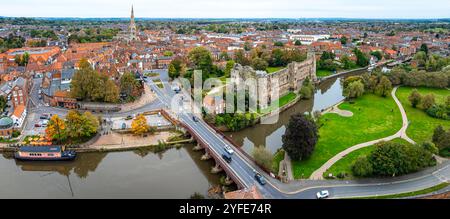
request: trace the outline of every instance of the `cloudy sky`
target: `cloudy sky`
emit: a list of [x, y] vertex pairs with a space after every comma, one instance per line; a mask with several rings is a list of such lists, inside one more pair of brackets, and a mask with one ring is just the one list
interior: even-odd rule
[[129, 17], [131, 5], [134, 4], [136, 17], [157, 18], [325, 18], [329, 17], [338, 18], [450, 18], [450, 5], [449, 0], [378, 0], [374, 1], [358, 0], [0, 0], [0, 16], [17, 17], [121, 17]]

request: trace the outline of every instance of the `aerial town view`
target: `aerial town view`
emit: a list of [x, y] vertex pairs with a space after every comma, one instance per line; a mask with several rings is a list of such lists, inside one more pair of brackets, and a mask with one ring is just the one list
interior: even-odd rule
[[275, 0], [183, 1], [177, 0], [91, 1], [1, 1], [0, 17], [0, 199], [202, 199], [206, 200], [257, 199], [450, 199], [450, 4], [447, 0], [373, 1], [340, 0], [334, 1]]

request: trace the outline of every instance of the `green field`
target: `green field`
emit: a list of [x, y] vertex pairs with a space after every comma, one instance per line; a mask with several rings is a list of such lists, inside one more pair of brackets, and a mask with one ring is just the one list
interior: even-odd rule
[[[345, 157], [337, 162], [326, 172], [325, 172], [323, 176], [325, 177], [329, 176], [330, 172], [334, 176], [336, 176], [341, 173], [344, 173], [348, 176], [344, 178], [346, 180], [355, 178], [352, 174], [351, 168], [356, 159], [362, 156], [366, 156], [370, 154], [375, 148], [374, 146], [370, 146], [355, 151], [349, 154]], [[394, 142], [406, 144], [410, 144], [408, 142], [402, 139], [398, 138], [391, 141]]]
[[387, 137], [396, 133], [402, 127], [402, 121], [400, 112], [392, 97], [384, 98], [371, 94], [367, 94], [356, 100], [354, 104], [346, 102], [340, 105], [340, 109], [352, 111], [355, 115], [349, 118], [343, 117], [336, 114], [325, 114], [321, 119], [323, 125], [319, 130], [320, 137], [314, 153], [308, 160], [302, 161], [293, 161], [293, 170], [295, 178], [308, 178], [317, 169], [337, 154], [352, 146], [369, 141]]
[[317, 70], [316, 73], [317, 77], [324, 77], [329, 76], [334, 74], [334, 73], [333, 71], [325, 70]]
[[270, 73], [274, 73], [287, 67], [269, 67], [266, 69], [267, 73], [272, 74]]
[[[409, 102], [408, 97], [414, 88], [406, 87], [401, 87], [397, 92], [397, 96], [405, 109], [409, 119], [410, 125], [407, 131], [408, 136], [418, 143], [431, 140], [434, 130], [438, 125], [442, 125], [446, 129], [450, 128], [450, 120], [444, 120], [431, 117], [423, 110], [419, 108], [413, 108]], [[450, 96], [450, 90], [445, 89], [423, 88], [418, 88], [419, 93], [423, 95], [427, 94], [432, 93], [436, 96], [436, 101], [439, 103], [444, 103], [447, 96]]]
[[279, 104], [275, 104], [275, 102], [272, 104], [267, 108], [260, 110], [260, 113], [263, 114], [269, 113], [273, 111], [286, 105], [296, 99], [297, 95], [297, 94], [291, 92], [285, 95], [280, 98], [279, 99]]

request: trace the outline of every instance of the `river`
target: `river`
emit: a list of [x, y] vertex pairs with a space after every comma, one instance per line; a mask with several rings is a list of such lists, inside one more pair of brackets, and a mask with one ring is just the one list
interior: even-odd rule
[[161, 154], [155, 154], [147, 150], [142, 150], [131, 152], [109, 153], [92, 153], [80, 154], [74, 162], [51, 163], [19, 162], [12, 159], [12, 154], [0, 154], [0, 198], [159, 198], [163, 199], [170, 198], [188, 198], [196, 192], [207, 196], [209, 188], [215, 185], [219, 185], [220, 175], [214, 175], [210, 173], [212, 163], [199, 160], [202, 152], [194, 152], [191, 144], [179, 149], [171, 149]]
[[282, 137], [284, 134], [286, 129], [286, 125], [289, 121], [292, 114], [319, 111], [329, 108], [345, 99], [342, 93], [342, 86], [341, 81], [344, 76], [341, 77], [328, 80], [321, 83], [317, 89], [313, 99], [309, 100], [301, 100], [293, 106], [280, 114], [278, 122], [272, 125], [267, 125], [259, 124], [253, 127], [242, 130], [238, 132], [228, 133], [228, 136], [232, 138], [238, 145], [242, 145], [242, 149], [251, 155], [255, 146], [265, 146], [270, 152], [275, 153], [280, 148], [282, 147]]
[[[146, 150], [142, 150], [131, 152], [103, 153], [92, 153], [80, 154], [74, 162], [53, 163], [19, 162], [14, 160], [11, 153], [0, 154], [0, 198], [183, 198], [188, 198], [196, 192], [207, 196], [209, 188], [220, 184], [220, 176], [209, 173], [214, 161], [207, 162], [199, 160], [203, 153], [192, 151], [192, 145], [187, 145], [179, 149], [171, 149], [163, 153], [156, 154]], [[327, 108], [343, 100], [341, 82], [341, 78], [336, 78], [321, 83], [312, 100], [302, 101], [280, 114], [279, 121], [273, 125], [258, 125], [229, 135], [250, 154], [255, 145], [264, 145], [273, 152], [281, 147], [281, 137], [285, 131], [285, 126], [289, 121], [291, 115], [297, 113], [311, 112]]]

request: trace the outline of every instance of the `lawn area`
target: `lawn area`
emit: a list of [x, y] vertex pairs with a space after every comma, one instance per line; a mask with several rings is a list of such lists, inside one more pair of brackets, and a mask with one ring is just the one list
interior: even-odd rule
[[266, 69], [267, 73], [272, 74], [270, 73], [274, 73], [287, 67], [269, 67]]
[[[374, 146], [370, 146], [355, 151], [349, 154], [345, 157], [337, 162], [326, 172], [322, 175], [326, 178], [331, 173], [334, 177], [338, 176], [338, 174], [343, 173], [347, 175], [348, 176], [344, 178], [342, 178], [346, 180], [355, 178], [352, 174], [351, 167], [356, 159], [362, 156], [366, 156], [370, 154], [375, 148]], [[401, 143], [405, 144], [409, 144], [408, 142], [400, 138], [395, 139], [391, 141], [393, 142]]]
[[325, 70], [317, 70], [316, 73], [317, 77], [324, 77], [329, 76], [335, 73], [333, 71]]
[[353, 104], [346, 102], [340, 105], [340, 109], [348, 110], [354, 113], [354, 116], [349, 118], [343, 117], [336, 114], [326, 114], [320, 119], [323, 125], [319, 130], [320, 137], [313, 154], [308, 160], [302, 161], [293, 161], [293, 170], [295, 178], [308, 178], [317, 169], [337, 154], [352, 146], [369, 141], [387, 137], [396, 133], [401, 129], [402, 121], [400, 112], [392, 97], [384, 98], [371, 94], [367, 94], [357, 99]]
[[[446, 129], [450, 128], [450, 120], [444, 120], [431, 117], [423, 110], [419, 108], [413, 108], [409, 102], [408, 97], [414, 88], [406, 87], [401, 87], [397, 92], [397, 96], [405, 109], [409, 119], [410, 125], [407, 131], [408, 136], [418, 143], [421, 143], [425, 141], [431, 140], [434, 130], [438, 125], [442, 125]], [[419, 93], [422, 95], [433, 93], [436, 97], [436, 103], [444, 103], [447, 96], [450, 96], [450, 90], [445, 89], [423, 88], [418, 88]]]
[[275, 101], [267, 108], [260, 110], [260, 113], [263, 114], [269, 113], [275, 110], [284, 106], [292, 101], [296, 99], [297, 95], [297, 94], [291, 92], [285, 95], [280, 98], [279, 99], [279, 104], [275, 104]]

